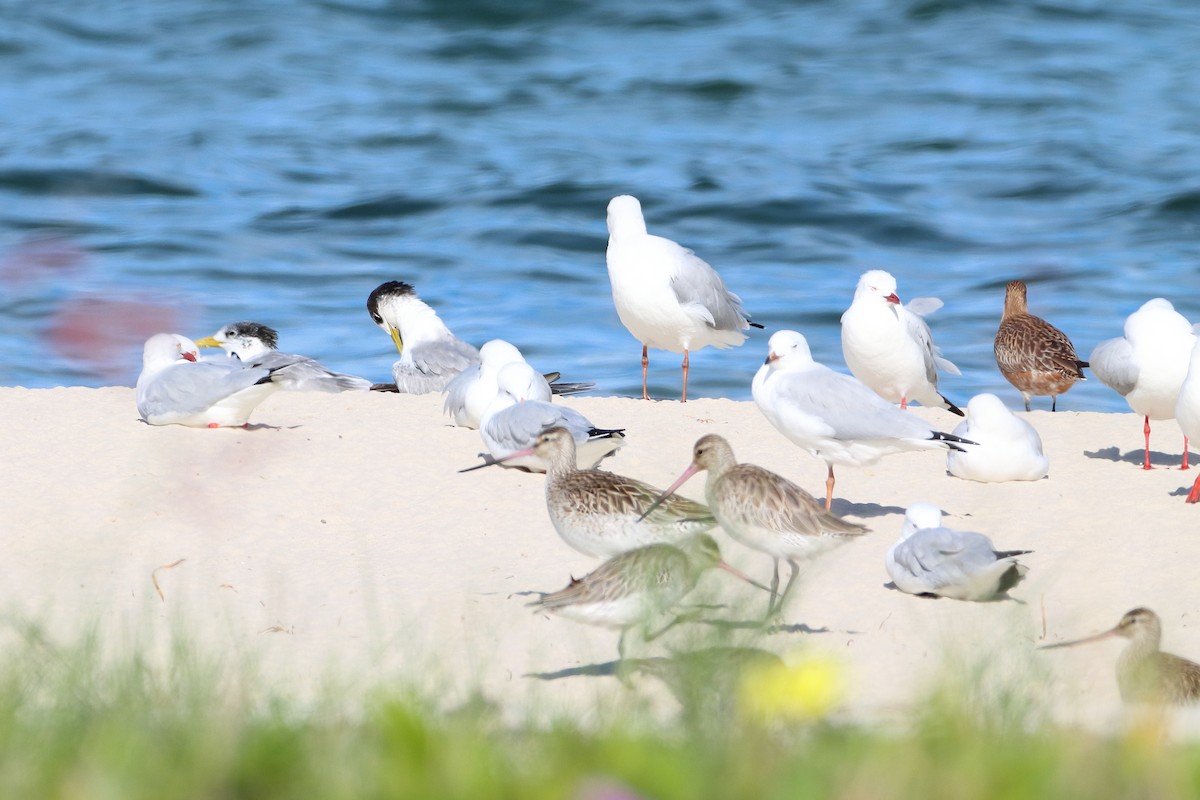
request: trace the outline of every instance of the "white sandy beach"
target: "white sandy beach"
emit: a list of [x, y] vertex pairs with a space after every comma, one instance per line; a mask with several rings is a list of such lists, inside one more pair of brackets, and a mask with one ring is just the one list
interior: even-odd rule
[[[615, 659], [617, 633], [529, 612], [527, 592], [560, 588], [599, 563], [565, 546], [549, 523], [543, 501], [543, 476], [495, 468], [459, 475], [482, 448], [477, 432], [449, 426], [440, 396], [277, 393], [258, 409], [251, 421], [275, 428], [206, 430], [141, 424], [130, 388], [32, 390], [0, 388], [0, 410], [7, 421], [2, 508], [6, 572], [0, 602], [14, 631], [25, 621], [39, 621], [48, 640], [66, 645], [94, 628], [115, 648], [160, 648], [181, 637], [236, 664], [255, 662], [272, 684], [300, 698], [325, 679], [364, 689], [385, 682], [416, 682], [456, 703], [476, 691], [514, 715], [570, 713], [583, 719], [649, 698], [669, 714], [672, 701], [650, 680], [635, 680], [631, 689], [607, 675], [537, 680], [526, 673], [558, 673]], [[948, 476], [940, 451], [894, 455], [867, 469], [839, 468], [834, 510], [871, 527], [870, 534], [806, 566], [778, 633], [737, 632], [737, 640], [791, 657], [801, 648], [819, 648], [841, 658], [850, 683], [842, 714], [861, 719], [901, 720], [942, 669], [948, 653], [971, 655], [1001, 671], [1010, 661], [1045, 688], [1059, 722], [1104, 726], [1122, 715], [1113, 670], [1123, 640], [1037, 654], [1044, 617], [1050, 642], [1108, 629], [1126, 610], [1144, 604], [1162, 615], [1165, 650], [1200, 659], [1200, 596], [1193, 587], [1200, 558], [1200, 508], [1182, 502], [1196, 472], [1176, 470], [1183, 437], [1173, 420], [1154, 424], [1155, 471], [1140, 469], [1142, 419], [1133, 415], [1036, 411], [1025, 416], [1040, 432], [1051, 461], [1049, 478], [1031, 483], [977, 484]], [[824, 489], [825, 465], [786, 440], [746, 401], [647, 402], [621, 398], [564, 399], [603, 427], [626, 427], [629, 444], [603, 466], [664, 487], [688, 465], [694, 439], [713, 431], [730, 439], [738, 458], [780, 472], [820, 496]], [[884, 554], [897, 537], [904, 507], [921, 499], [952, 513], [945, 524], [988, 534], [1001, 549], [1030, 548], [1028, 578], [1012, 594], [1024, 601], [981, 604], [916, 598], [885, 587]], [[716, 571], [705, 578], [706, 595], [732, 604], [712, 616], [746, 619], [765, 610], [765, 595]], [[717, 534], [727, 559], [760, 580], [769, 580], [770, 560]], [[938, 409], [914, 411], [949, 432], [958, 419]], [[670, 636], [632, 651], [659, 652], [673, 644]], [[702, 500], [702, 475], [682, 491]]]

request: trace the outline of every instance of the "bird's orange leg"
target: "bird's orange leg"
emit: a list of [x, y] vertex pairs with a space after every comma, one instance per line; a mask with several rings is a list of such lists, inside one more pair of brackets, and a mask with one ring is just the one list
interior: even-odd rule
[[907, 400], [906, 396], [902, 396], [900, 406], [902, 410], [906, 410], [907, 408]]
[[835, 482], [834, 473], [832, 463], [828, 467], [828, 474], [826, 482], [826, 496], [825, 509], [827, 512], [831, 510], [832, 498], [833, 490]]
[[1189, 439], [1185, 434], [1182, 461], [1180, 470], [1189, 470], [1189, 453], [1188, 455]]
[[648, 358], [648, 346], [644, 344], [642, 354], [643, 388], [643, 400], [650, 400], [647, 389], [647, 379], [649, 359]]
[[1200, 502], [1200, 476], [1199, 474], [1184, 502], [1192, 504]]
[[1145, 452], [1143, 470], [1151, 470], [1152, 468], [1150, 461], [1150, 435], [1151, 429], [1148, 414], [1145, 418], [1144, 430], [1145, 442]]
[[687, 388], [689, 368], [689, 351], [685, 347], [682, 365], [683, 383], [682, 397], [681, 402], [687, 402]]

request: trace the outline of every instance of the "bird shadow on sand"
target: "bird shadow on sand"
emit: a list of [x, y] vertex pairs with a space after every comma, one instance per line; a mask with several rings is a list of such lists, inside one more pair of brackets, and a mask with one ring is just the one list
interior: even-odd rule
[[611, 661], [563, 669], [551, 672], [525, 673], [521, 677], [532, 678], [546, 681], [583, 676], [601, 677], [606, 676], [617, 676], [621, 661]]
[[[270, 425], [265, 423], [255, 423], [253, 424], [247, 423], [240, 426], [219, 426], [218, 429], [225, 428], [237, 430], [257, 431], [262, 430], [270, 430], [274, 431], [285, 430], [292, 430], [301, 428], [301, 425], [283, 426]], [[139, 418], [137, 421], [142, 424], [151, 425], [145, 420]], [[153, 427], [162, 427], [160, 426], [150, 426]]]
[[[1144, 463], [1145, 450], [1141, 448], [1121, 453], [1117, 445], [1093, 451], [1084, 451], [1084, 455], [1088, 458], [1128, 463], [1140, 466]], [[1167, 468], [1179, 466], [1182, 458], [1182, 453], [1174, 454], [1151, 450], [1151, 466]], [[1189, 461], [1198, 457], [1193, 452], [1189, 457]]]
[[834, 500], [832, 504], [832, 512], [841, 517], [848, 516], [854, 516], [863, 518], [880, 517], [895, 514], [902, 515], [906, 514], [906, 509], [898, 506], [886, 506], [875, 503], [854, 503], [844, 500]]

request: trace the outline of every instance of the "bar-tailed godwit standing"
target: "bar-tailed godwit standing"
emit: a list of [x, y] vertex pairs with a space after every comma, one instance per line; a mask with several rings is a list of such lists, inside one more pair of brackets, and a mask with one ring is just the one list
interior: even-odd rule
[[[697, 472], [707, 470], [705, 494], [709, 508], [724, 530], [736, 541], [772, 557], [774, 565], [768, 616], [782, 608], [799, 572], [799, 562], [811, 559], [833, 547], [867, 531], [865, 526], [844, 520], [824, 509], [812, 495], [786, 478], [756, 465], [737, 462], [730, 444], [720, 435], [707, 434], [694, 444], [692, 463], [658, 500], [665, 499]], [[782, 594], [776, 595], [779, 583], [779, 563], [781, 559], [789, 564], [790, 576]]]
[[441, 319], [435, 310], [417, 297], [411, 284], [391, 280], [375, 288], [368, 297], [367, 308], [372, 320], [390, 336], [401, 357], [393, 364], [392, 373], [398, 392], [420, 394], [443, 390], [452, 379], [464, 370], [479, 363], [479, 353], [474, 347], [455, 336]]
[[143, 420], [152, 425], [178, 424], [193, 427], [235, 427], [245, 425], [254, 409], [271, 394], [282, 387], [275, 379], [286, 366], [275, 369], [245, 367], [229, 360], [198, 361], [198, 345], [181, 335], [162, 333], [150, 337], [144, 345], [143, 366], [136, 385], [136, 406]]
[[975, 442], [976, 446], [960, 451], [947, 451], [947, 470], [956, 477], [981, 482], [1027, 481], [1038, 480], [1048, 475], [1049, 459], [1044, 453], [1040, 436], [1030, 423], [1012, 413], [995, 394], [983, 393], [971, 398], [967, 406], [967, 418], [953, 429], [953, 434]]
[[607, 251], [607, 264], [615, 307], [622, 323], [642, 345], [643, 398], [647, 400], [648, 347], [683, 353], [682, 371], [683, 383], [682, 400], [686, 402], [690, 352], [708, 346], [723, 348], [741, 345], [746, 339], [745, 329], [762, 326], [749, 322], [739, 297], [728, 290], [720, 276], [709, 264], [672, 240], [648, 234], [640, 203], [634, 196], [622, 195], [613, 198], [608, 205], [607, 222], [610, 235]]
[[674, 608], [696, 585], [703, 572], [712, 568], [720, 568], [750, 583], [755, 583], [723, 561], [717, 543], [708, 535], [701, 534], [679, 541], [676, 545], [653, 544], [636, 548], [616, 555], [582, 578], [574, 579], [563, 589], [543, 596], [529, 605], [581, 622], [622, 630], [618, 645], [619, 656], [624, 659], [626, 634], [632, 627], [641, 626], [644, 640], [649, 641], [672, 626], [674, 622], [652, 635], [648, 629], [652, 621]]
[[907, 509], [899, 540], [889, 549], [885, 561], [887, 572], [898, 589], [909, 594], [935, 596], [974, 601], [1005, 599], [1008, 591], [1023, 579], [1028, 569], [1016, 560], [1018, 556], [1033, 552], [1026, 550], [998, 551], [988, 537], [978, 533], [942, 527], [942, 511], [930, 503], [914, 503]]
[[332, 371], [312, 358], [277, 351], [278, 332], [268, 326], [253, 322], [243, 321], [225, 325], [211, 336], [196, 340], [197, 347], [219, 347], [228, 355], [245, 366], [263, 367], [269, 369], [287, 366], [286, 378], [279, 381], [283, 390], [300, 391], [318, 391], [334, 393], [345, 391], [366, 391], [371, 389], [372, 382], [364, 378]]
[[1078, 381], [1085, 379], [1082, 369], [1090, 364], [1078, 359], [1074, 346], [1064, 333], [1046, 321], [1028, 312], [1026, 283], [1013, 279], [1007, 284], [1001, 321], [994, 342], [994, 357], [1001, 373], [1023, 396], [1026, 411], [1030, 411], [1030, 396], [1052, 396], [1052, 411], [1056, 411], [1057, 396], [1066, 392]]
[[916, 416], [899, 410], [855, 378], [834, 371], [814, 361], [805, 337], [796, 331], [778, 331], [770, 338], [768, 357], [753, 379], [752, 392], [756, 405], [768, 420], [790, 440], [824, 461], [828, 468], [825, 509], [830, 511], [834, 484], [834, 464], [860, 466], [873, 463], [886, 454], [925, 449], [963, 449], [958, 445], [974, 443], [957, 436], [937, 431]]
[[[1200, 340], [1193, 347], [1189, 362], [1189, 367], [1177, 399], [1175, 411], [1177, 421], [1186, 437], [1191, 440], [1200, 441]], [[1186, 499], [1187, 504], [1200, 502], [1200, 475], [1198, 475]]]
[[[902, 305], [896, 293], [896, 279], [884, 270], [871, 270], [860, 276], [851, 305], [841, 317], [841, 341], [846, 364], [855, 377], [886, 400], [906, 408], [908, 402], [915, 400], [927, 406], [943, 408], [961, 416], [963, 412], [938, 391], [938, 367], [952, 374], [959, 374], [958, 368], [940, 355], [939, 349], [934, 345], [929, 327], [921, 315]], [[939, 308], [942, 302], [932, 298], [921, 298], [928, 307]]]
[[532, 447], [512, 454], [509, 459], [535, 454], [548, 464], [545, 494], [547, 509], [551, 522], [564, 541], [573, 548], [590, 556], [609, 557], [641, 546], [664, 543], [673, 544], [712, 529], [718, 524], [706, 506], [679, 496], [670, 497], [643, 520], [639, 519], [660, 494], [659, 490], [641, 481], [601, 470], [576, 468], [575, 440], [569, 431], [558, 426], [541, 433]]
[[1119, 690], [1123, 701], [1180, 704], [1200, 701], [1200, 665], [1187, 659], [1161, 651], [1161, 620], [1155, 612], [1147, 608], [1139, 607], [1126, 613], [1114, 628], [1099, 634], [1072, 641], [1043, 645], [1038, 649], [1049, 649], [1073, 646], [1117, 636], [1130, 640], [1117, 660], [1116, 671]]
[[[1122, 395], [1135, 413], [1144, 417], [1145, 454], [1143, 468], [1150, 471], [1150, 420], [1174, 419], [1175, 406], [1197, 336], [1190, 323], [1165, 298], [1154, 298], [1144, 304], [1125, 320], [1123, 336], [1103, 341], [1095, 347], [1089, 358], [1092, 371], [1099, 380]], [[1188, 469], [1188, 443], [1186, 435], [1181, 468]]]

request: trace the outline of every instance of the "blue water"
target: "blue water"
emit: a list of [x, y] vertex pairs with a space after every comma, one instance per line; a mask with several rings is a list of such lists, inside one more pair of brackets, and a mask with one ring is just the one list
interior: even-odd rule
[[[640, 391], [640, 348], [615, 318], [605, 267], [605, 205], [614, 194], [640, 196], [651, 231], [686, 244], [715, 266], [766, 330], [735, 351], [705, 350], [692, 357], [692, 394], [746, 398], [771, 330], [789, 326], [808, 334], [817, 358], [842, 370], [838, 323], [860, 272], [881, 267], [898, 276], [901, 298], [935, 295], [947, 303], [931, 320], [935, 338], [964, 374], [943, 379], [942, 390], [958, 403], [989, 389], [1019, 407], [1020, 396], [1000, 378], [990, 352], [1007, 279], [1029, 280], [1031, 308], [1069, 333], [1083, 356], [1147, 298], [1166, 295], [1189, 319], [1200, 320], [1200, 8], [1192, 2], [885, 0], [846, 2], [478, 0], [474, 2], [241, 2], [223, 1], [77, 2], [0, 4], [0, 384], [30, 386], [132, 384], [140, 367], [140, 343], [150, 332], [172, 328], [197, 338], [232, 320], [253, 319], [280, 329], [282, 348], [315, 356], [340, 369], [384, 380], [396, 353], [363, 308], [367, 293], [382, 280], [405, 279], [469, 342], [508, 338], [541, 367], [597, 382], [603, 395]], [[1124, 401], [1093, 379], [1062, 398], [1065, 409], [1124, 410]], [[652, 352], [653, 393], [678, 396], [679, 356]]]

